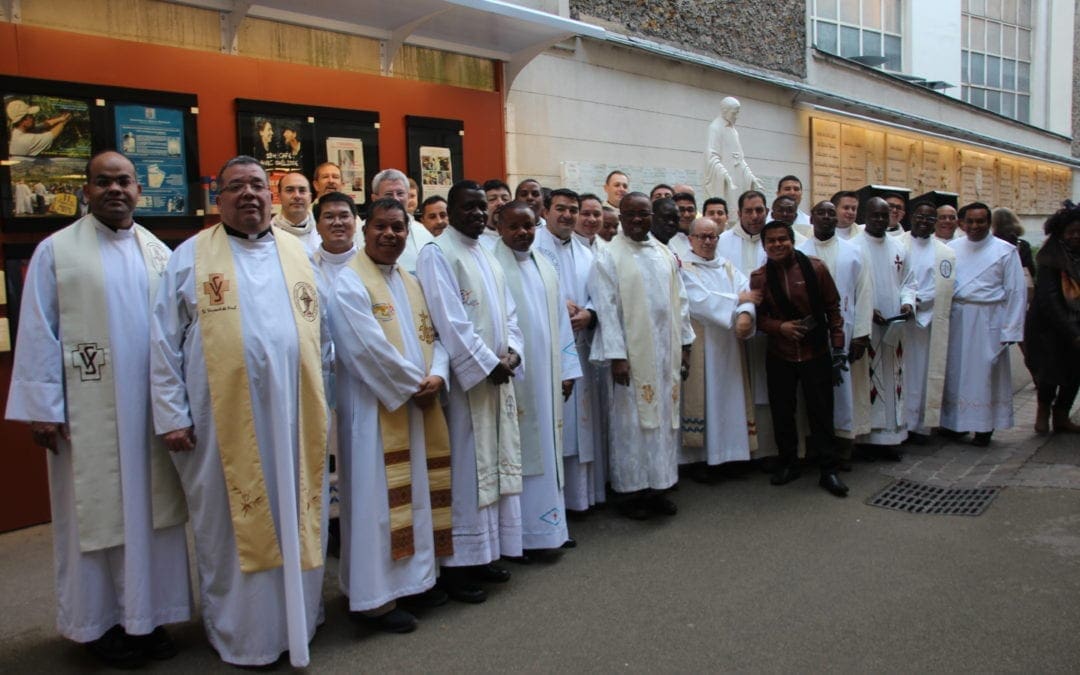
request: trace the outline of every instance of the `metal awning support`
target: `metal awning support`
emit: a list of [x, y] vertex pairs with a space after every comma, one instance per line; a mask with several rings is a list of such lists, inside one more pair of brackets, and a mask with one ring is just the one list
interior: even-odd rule
[[238, 35], [240, 26], [253, 4], [251, 0], [232, 0], [232, 6], [229, 10], [220, 12], [221, 32], [221, 52], [227, 54], [238, 54]]

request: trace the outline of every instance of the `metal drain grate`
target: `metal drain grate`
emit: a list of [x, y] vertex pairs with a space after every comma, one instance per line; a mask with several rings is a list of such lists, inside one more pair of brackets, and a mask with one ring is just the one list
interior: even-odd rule
[[999, 488], [944, 488], [920, 484], [901, 478], [866, 501], [869, 505], [918, 514], [980, 516], [997, 495]]

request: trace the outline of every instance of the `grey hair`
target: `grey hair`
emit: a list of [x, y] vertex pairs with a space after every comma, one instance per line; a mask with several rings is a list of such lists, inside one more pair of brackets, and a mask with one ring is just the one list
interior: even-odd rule
[[374, 176], [372, 180], [372, 195], [379, 195], [379, 189], [382, 183], [387, 180], [394, 181], [400, 181], [408, 186], [408, 177], [400, 170], [392, 168], [388, 168], [381, 171]]

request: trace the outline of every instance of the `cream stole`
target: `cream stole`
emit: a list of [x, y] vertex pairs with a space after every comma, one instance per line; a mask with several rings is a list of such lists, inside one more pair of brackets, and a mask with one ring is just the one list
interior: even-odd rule
[[[500, 240], [495, 244], [493, 253], [504, 271], [508, 288], [518, 307], [518, 322], [526, 341], [547, 337], [550, 351], [552, 391], [551, 402], [553, 412], [557, 478], [559, 487], [563, 486], [562, 438], [563, 418], [563, 403], [561, 395], [561, 351], [558, 310], [563, 306], [559, 291], [559, 280], [554, 268], [544, 257], [530, 251], [530, 260], [534, 261], [544, 286], [547, 311], [547, 326], [532, 325], [530, 313], [520, 310], [525, 306], [526, 298], [522, 276], [515, 253]], [[517, 402], [517, 414], [521, 441], [522, 475], [527, 476], [543, 475], [544, 471], [539, 421], [535, 411], [538, 402], [534, 401], [529, 383], [515, 380], [514, 385]]]
[[[521, 451], [520, 436], [516, 413], [517, 408], [512, 382], [496, 386], [484, 381], [467, 391], [474, 434], [479, 507], [490, 506], [498, 501], [500, 494], [520, 494], [522, 489]], [[497, 298], [487, 298], [483, 276], [472, 254], [459, 240], [463, 236], [455, 230], [446, 232], [432, 243], [442, 250], [458, 282], [462, 303], [476, 333], [489, 348], [494, 349], [494, 327], [489, 303], [496, 302], [502, 309], [502, 316], [508, 316], [505, 301], [505, 278], [498, 263], [491, 252], [477, 241], [475, 248], [486, 260], [495, 283]]]
[[[125, 307], [108, 308], [105, 293], [105, 271], [102, 266], [97, 232], [98, 220], [90, 214], [53, 235], [53, 244], [64, 361], [65, 399], [70, 431], [80, 551], [89, 552], [124, 544], [124, 529], [117, 418], [116, 385], [111, 361], [114, 357], [108, 323], [109, 311], [124, 312]], [[150, 460], [153, 527], [157, 529], [181, 524], [187, 520], [186, 505], [179, 479], [163, 444], [150, 428], [146, 441]], [[146, 268], [148, 290], [147, 307], [152, 308], [159, 280], [169, 258], [168, 248], [145, 228], [134, 223], [134, 233], [141, 250]]]
[[[258, 449], [245, 357], [238, 281], [228, 236], [221, 223], [195, 235], [195, 270], [198, 319], [209, 386], [211, 404], [241, 570], [249, 574], [282, 566], [282, 555], [274, 525]], [[302, 570], [312, 569], [323, 565], [321, 539], [322, 486], [326, 469], [327, 413], [321, 368], [320, 309], [312, 266], [300, 241], [291, 236], [274, 238], [297, 332], [299, 359], [298, 398], [298, 522]]]
[[950, 325], [950, 315], [954, 289], [956, 265], [956, 254], [950, 247], [937, 240], [931, 234], [931, 242], [934, 248], [935, 293], [927, 374], [925, 389], [924, 426], [934, 427], [939, 426], [946, 366]]
[[[411, 446], [408, 402], [390, 412], [380, 401], [378, 405], [380, 430], [387, 482], [392, 558], [397, 561], [415, 553], [411, 496]], [[451, 512], [450, 444], [446, 421], [441, 406], [435, 402], [420, 411], [423, 421], [436, 557], [453, 555]], [[364, 284], [372, 303], [372, 314], [379, 322], [385, 337], [401, 355], [405, 354], [404, 338], [392, 292], [382, 272], [361, 248], [347, 263]], [[398, 270], [398, 275], [404, 285], [410, 306], [410, 318], [415, 329], [424, 362], [425, 373], [430, 373], [436, 335], [420, 285], [409, 273]]]
[[[707, 427], [707, 409], [705, 380], [707, 376], [705, 355], [707, 334], [703, 325], [695, 319], [691, 319], [691, 324], [696, 335], [702, 338], [698, 347], [691, 350], [689, 366], [689, 375], [683, 386], [682, 411], [682, 443], [685, 447], [700, 448], [705, 446], [705, 431]], [[740, 343], [739, 348], [740, 375], [742, 380], [744, 406], [747, 422], [747, 432], [750, 450], [757, 450], [757, 440], [755, 414], [745, 351]], [[733, 290], [737, 291], [734, 278], [735, 267], [731, 262], [725, 259], [722, 267], [726, 273]], [[704, 265], [688, 260], [683, 262], [683, 269], [688, 273], [701, 277], [700, 269]], [[711, 373], [710, 375], [723, 377], [727, 375]]]
[[[670, 395], [673, 404], [669, 428], [678, 429], [680, 425], [680, 401], [681, 337], [679, 326], [678, 268], [674, 255], [664, 246], [651, 238], [644, 242], [634, 242], [621, 233], [612, 239], [609, 248], [614, 262], [623, 314], [623, 327], [626, 337], [627, 356], [640, 424], [645, 429], [660, 428], [659, 396]], [[650, 317], [643, 274], [634, 256], [634, 251], [649, 245], [662, 253], [669, 264], [668, 279], [650, 279], [651, 284], [667, 283], [671, 315], [668, 326], [654, 326]], [[671, 351], [669, 364], [657, 364], [655, 360], [653, 330], [668, 330], [670, 337]], [[661, 379], [659, 368], [668, 368], [672, 390], [668, 392], [659, 391]]]

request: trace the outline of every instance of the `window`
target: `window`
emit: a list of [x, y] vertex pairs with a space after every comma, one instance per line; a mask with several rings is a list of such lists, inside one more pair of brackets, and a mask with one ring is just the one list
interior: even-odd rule
[[892, 71], [902, 71], [901, 0], [813, 0], [813, 42], [816, 47], [827, 52], [849, 58], [866, 56], [885, 58], [882, 68]]
[[1032, 5], [1031, 0], [969, 0], [963, 5], [961, 42], [965, 49], [961, 52], [962, 100], [1025, 123], [1029, 120]]

